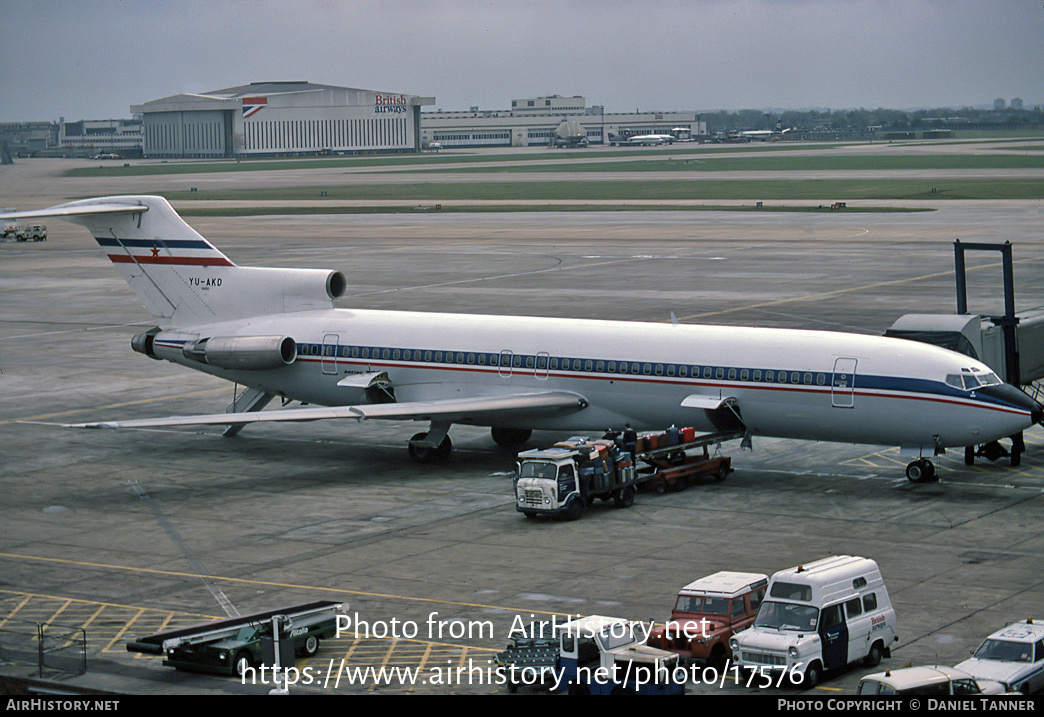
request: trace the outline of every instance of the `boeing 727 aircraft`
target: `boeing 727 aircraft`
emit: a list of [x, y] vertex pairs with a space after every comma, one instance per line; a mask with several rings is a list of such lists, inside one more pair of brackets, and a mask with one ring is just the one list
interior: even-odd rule
[[[224, 413], [80, 424], [84, 427], [144, 427], [201, 424], [228, 425], [228, 436], [252, 422], [330, 419], [426, 421], [430, 427], [409, 440], [410, 456], [419, 461], [445, 460], [452, 447], [447, 433], [453, 423], [489, 426], [497, 444], [519, 444], [536, 428], [573, 432], [630, 424], [640, 430], [657, 430], [672, 424], [694, 426], [700, 431], [896, 446], [912, 459], [906, 471], [910, 480], [928, 480], [935, 474], [930, 459], [947, 448], [983, 444], [1020, 433], [1042, 419], [1042, 406], [1016, 388], [1002, 383], [987, 366], [958, 353], [908, 340], [833, 332], [636, 322], [471, 315], [333, 308], [348, 283], [339, 271], [239, 267], [183, 221], [164, 198], [153, 196], [121, 196], [76, 201], [45, 210], [6, 215], [12, 218], [58, 217], [86, 226], [158, 325], [132, 339], [132, 349], [154, 359], [169, 361], [249, 387]], [[262, 411], [274, 397], [311, 405]]]

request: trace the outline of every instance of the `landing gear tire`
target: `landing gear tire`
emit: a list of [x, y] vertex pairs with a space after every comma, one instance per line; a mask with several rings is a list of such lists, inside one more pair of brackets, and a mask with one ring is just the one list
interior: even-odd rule
[[965, 457], [964, 459], [965, 465], [970, 466], [974, 465], [976, 453], [976, 449], [975, 446], [966, 446], [965, 449]]
[[911, 482], [918, 483], [929, 482], [936, 479], [935, 468], [931, 461], [922, 458], [912, 462], [906, 467], [906, 476]]
[[492, 427], [491, 434], [493, 440], [498, 446], [505, 447], [518, 447], [528, 441], [532, 434], [532, 431], [528, 429], [519, 429]]
[[435, 448], [419, 445], [418, 442], [424, 441], [428, 434], [425, 432], [414, 435], [410, 440], [408, 446], [409, 455], [415, 462], [422, 463], [443, 463], [448, 459], [452, 449], [452, 443], [449, 436], [444, 437], [439, 446]]

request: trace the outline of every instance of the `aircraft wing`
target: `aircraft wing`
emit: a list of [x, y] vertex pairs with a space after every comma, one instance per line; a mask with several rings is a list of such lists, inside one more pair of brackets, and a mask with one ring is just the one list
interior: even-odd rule
[[441, 400], [325, 407], [305, 407], [265, 411], [176, 416], [162, 418], [96, 422], [65, 425], [80, 428], [141, 428], [192, 425], [234, 425], [261, 422], [305, 421], [344, 418], [360, 421], [370, 419], [442, 421], [453, 423], [483, 423], [495, 419], [509, 422], [515, 418], [540, 417], [581, 410], [587, 406], [587, 400], [577, 394], [559, 391], [548, 391]]

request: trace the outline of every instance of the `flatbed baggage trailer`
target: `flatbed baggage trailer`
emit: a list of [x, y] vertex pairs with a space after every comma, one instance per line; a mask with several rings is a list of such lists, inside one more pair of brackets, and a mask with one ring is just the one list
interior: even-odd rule
[[[638, 469], [639, 473], [650, 474], [650, 479], [642, 482], [643, 489], [650, 489], [660, 492], [667, 490], [682, 490], [695, 480], [705, 477], [710, 477], [719, 482], [725, 479], [732, 470], [730, 457], [720, 455], [710, 456], [709, 447], [730, 440], [743, 438], [743, 432], [707, 434], [703, 435], [687, 434], [691, 429], [681, 429], [681, 442], [672, 444], [669, 432], [658, 437], [657, 448], [644, 449], [645, 443], [640, 440], [638, 446], [644, 448], [639, 453], [636, 448], [636, 460], [647, 464]], [[702, 456], [692, 456], [687, 452], [702, 448]], [[666, 445], [661, 446], [661, 440], [666, 440]]]
[[320, 640], [335, 637], [337, 632], [337, 618], [346, 609], [342, 603], [326, 600], [320, 600], [191, 626], [162, 631], [130, 642], [125, 646], [129, 652], [164, 656], [163, 665], [185, 670], [242, 676], [248, 668], [262, 664], [262, 639], [273, 637], [273, 619], [278, 616], [283, 618], [280, 640], [292, 640], [295, 654], [311, 656], [318, 651]]

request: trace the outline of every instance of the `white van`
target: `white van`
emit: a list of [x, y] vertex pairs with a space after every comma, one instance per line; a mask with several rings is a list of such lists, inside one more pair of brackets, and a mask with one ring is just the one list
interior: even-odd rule
[[808, 688], [818, 683], [825, 672], [861, 659], [868, 666], [876, 666], [883, 656], [890, 656], [890, 647], [896, 639], [896, 617], [877, 564], [871, 559], [853, 556], [835, 556], [777, 572], [771, 577], [767, 595], [752, 626], [731, 639], [733, 658], [740, 669], [764, 674], [775, 673], [787, 684], [803, 682]]

